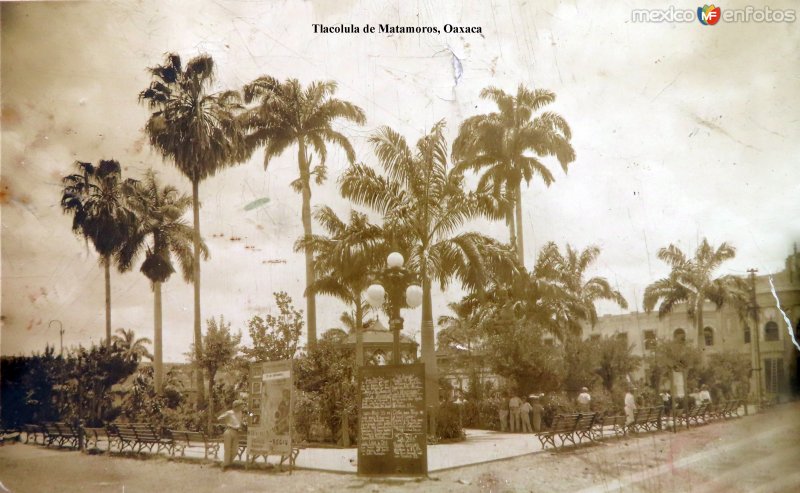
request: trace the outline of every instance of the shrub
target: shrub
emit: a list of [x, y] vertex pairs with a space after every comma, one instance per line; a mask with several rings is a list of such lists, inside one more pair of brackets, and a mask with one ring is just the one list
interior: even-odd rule
[[461, 425], [463, 422], [463, 415], [459, 415], [464, 410], [460, 410], [458, 405], [451, 402], [445, 402], [440, 405], [436, 423], [436, 438], [442, 440], [463, 440], [465, 436]]

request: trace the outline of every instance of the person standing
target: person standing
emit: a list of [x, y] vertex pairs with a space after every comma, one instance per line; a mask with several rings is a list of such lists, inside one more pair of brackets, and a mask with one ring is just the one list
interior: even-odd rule
[[532, 411], [532, 407], [530, 403], [525, 399], [520, 407], [520, 413], [522, 425], [522, 431], [526, 433], [531, 433], [530, 412]]
[[590, 410], [591, 397], [589, 393], [587, 387], [582, 387], [581, 392], [577, 398], [578, 408], [579, 412], [584, 413], [588, 413]]
[[511, 423], [510, 424], [511, 432], [521, 431], [520, 407], [522, 403], [521, 399], [514, 394], [509, 401], [509, 410]]
[[542, 416], [544, 412], [544, 408], [540, 402], [540, 396], [536, 395], [531, 395], [532, 403], [532, 411], [531, 409], [533, 430], [536, 434], [542, 430], [541, 422], [542, 424]]
[[624, 409], [626, 417], [626, 426], [629, 426], [634, 423], [636, 406], [635, 398], [633, 394], [635, 389], [633, 387], [629, 387], [625, 395], [624, 400]]
[[712, 402], [710, 394], [708, 388], [708, 386], [704, 384], [698, 394], [699, 402], [702, 404], [711, 404]]
[[671, 395], [669, 391], [665, 391], [662, 395], [662, 399], [664, 411], [665, 415], [670, 415], [672, 408], [672, 399]]
[[498, 408], [500, 423], [500, 431], [504, 432], [508, 430], [508, 425], [509, 411], [507, 395], [502, 394], [498, 400]]
[[243, 423], [243, 417], [242, 410], [244, 406], [244, 402], [240, 400], [235, 400], [232, 405], [232, 409], [225, 412], [218, 417], [217, 421], [225, 425], [225, 429], [223, 439], [224, 451], [222, 469], [224, 471], [231, 466], [238, 450], [238, 435]]

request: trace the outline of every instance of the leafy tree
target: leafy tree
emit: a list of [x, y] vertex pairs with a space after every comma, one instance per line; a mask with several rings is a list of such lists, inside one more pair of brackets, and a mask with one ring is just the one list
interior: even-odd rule
[[302, 239], [296, 243], [296, 250], [305, 250], [309, 245], [314, 254], [315, 281], [307, 287], [307, 291], [335, 297], [352, 306], [354, 313], [353, 325], [356, 329], [356, 358], [358, 366], [363, 364], [363, 333], [364, 317], [370, 308], [362, 295], [372, 281], [374, 272], [382, 265], [389, 251], [382, 228], [369, 223], [366, 215], [355, 211], [351, 212], [349, 223], [344, 223], [330, 207], [320, 207], [315, 212], [315, 218], [327, 232], [329, 236], [316, 235]]
[[[333, 128], [334, 121], [341, 120], [362, 124], [367, 120], [361, 108], [349, 102], [333, 97], [338, 85], [334, 81], [313, 82], [304, 89], [297, 79], [290, 79], [282, 83], [270, 76], [261, 76], [243, 88], [246, 103], [257, 101], [257, 105], [244, 115], [243, 122], [249, 133], [247, 137], [247, 150], [251, 152], [258, 147], [265, 146], [264, 163], [265, 170], [271, 160], [281, 154], [289, 147], [296, 144], [298, 148], [298, 158], [299, 178], [291, 183], [294, 190], [302, 195], [302, 219], [305, 239], [312, 237], [311, 194], [311, 179], [319, 185], [326, 179], [327, 144], [333, 144], [343, 149], [349, 162], [354, 163], [355, 152], [346, 136]], [[315, 292], [307, 292], [308, 346], [313, 347], [317, 338]], [[312, 286], [315, 280], [313, 251], [308, 241], [305, 248], [306, 286]], [[312, 154], [316, 154], [320, 163], [312, 168]]]
[[596, 354], [597, 373], [600, 377], [603, 385], [606, 390], [610, 392], [616, 384], [633, 372], [639, 367], [641, 363], [638, 357], [632, 354], [633, 345], [629, 345], [626, 339], [613, 337], [605, 337], [593, 342]]
[[253, 343], [252, 347], [245, 346], [241, 348], [242, 354], [252, 362], [276, 361], [294, 358], [297, 353], [298, 342], [303, 328], [303, 313], [295, 308], [290, 297], [286, 292], [281, 291], [273, 293], [278, 310], [278, 315], [267, 314], [265, 319], [257, 315], [248, 320], [248, 331]]
[[453, 159], [461, 170], [471, 169], [477, 171], [487, 168], [480, 179], [479, 187], [492, 189], [497, 197], [505, 197], [510, 206], [502, 208], [509, 228], [511, 243], [515, 244], [519, 265], [524, 265], [524, 246], [523, 241], [521, 183], [523, 179], [528, 184], [537, 174], [548, 187], [555, 179], [540, 157], [555, 156], [565, 173], [569, 164], [575, 160], [575, 152], [571, 145], [571, 131], [565, 119], [556, 113], [545, 111], [534, 117], [535, 113], [556, 100], [556, 93], [543, 89], [530, 90], [520, 84], [515, 95], [511, 95], [496, 87], [487, 87], [481, 91], [480, 97], [494, 102], [500, 111], [470, 117], [461, 124], [458, 136], [453, 145]]
[[[173, 163], [192, 183], [193, 235], [194, 336], [195, 361], [203, 360], [201, 325], [200, 294], [200, 258], [202, 250], [199, 209], [199, 184], [225, 167], [246, 158], [242, 140], [242, 131], [237, 114], [241, 108], [239, 92], [225, 91], [211, 94], [209, 89], [214, 80], [214, 62], [211, 56], [203, 54], [190, 59], [184, 68], [180, 55], [170, 53], [165, 56], [165, 63], [149, 69], [152, 79], [150, 86], [139, 94], [139, 100], [145, 103], [153, 112], [146, 123], [145, 130], [150, 142], [162, 155]], [[198, 370], [197, 377], [198, 400], [201, 405], [204, 400], [203, 374]]]
[[[151, 282], [154, 295], [154, 348], [155, 386], [156, 392], [161, 392], [163, 376], [162, 335], [162, 309], [161, 284], [167, 281], [175, 271], [172, 258], [176, 257], [185, 281], [191, 283], [194, 270], [191, 247], [194, 234], [192, 229], [182, 218], [191, 204], [191, 198], [178, 192], [172, 185], [162, 186], [157, 182], [154, 171], [148, 170], [143, 181], [127, 180], [125, 188], [128, 204], [136, 216], [136, 224], [124, 245], [117, 254], [117, 259], [122, 270], [129, 269], [141, 253], [145, 254], [140, 270]], [[205, 243], [201, 241], [200, 248], [205, 257], [208, 258], [208, 250]]]
[[96, 167], [87, 162], [75, 161], [77, 172], [64, 177], [61, 202], [62, 211], [73, 216], [72, 230], [76, 233], [92, 243], [100, 257], [100, 262], [103, 267], [105, 276], [106, 344], [111, 344], [111, 300], [110, 269], [113, 256], [124, 244], [130, 233], [130, 229], [134, 221], [134, 216], [127, 206], [123, 192], [121, 168], [119, 162], [112, 160], [101, 160]]
[[700, 381], [710, 387], [717, 395], [717, 399], [724, 398], [746, 397], [749, 392], [750, 373], [752, 368], [749, 354], [729, 351], [708, 354], [707, 362], [700, 374]]
[[199, 366], [207, 372], [208, 378], [209, 403], [208, 418], [208, 428], [210, 432], [212, 420], [215, 416], [215, 379], [218, 371], [232, 364], [239, 350], [239, 345], [241, 341], [241, 334], [232, 334], [230, 330], [231, 324], [225, 322], [224, 317], [220, 315], [219, 322], [213, 317], [207, 321], [207, 330], [203, 341], [205, 348], [202, 358], [199, 362]]
[[351, 354], [337, 341], [336, 334], [329, 336], [329, 330], [319, 339], [318, 344], [297, 360], [295, 365], [296, 377], [296, 387], [317, 401], [321, 415], [332, 436], [337, 436], [337, 432], [342, 429], [344, 417], [348, 419], [348, 430], [357, 430], [356, 422], [357, 412], [357, 387], [354, 379], [355, 373], [354, 361]]
[[562, 384], [562, 388], [570, 392], [578, 393], [582, 387], [593, 388], [596, 382], [601, 381], [600, 376], [597, 371], [598, 353], [596, 344], [592, 341], [587, 339], [585, 340], [576, 337], [568, 339], [568, 343], [563, 346], [564, 372]]
[[651, 388], [658, 390], [665, 382], [669, 382], [673, 371], [679, 371], [684, 372], [687, 391], [696, 385], [698, 381], [702, 358], [701, 350], [682, 341], [657, 339], [652, 347], [651, 355], [646, 359]]
[[676, 246], [672, 244], [659, 250], [657, 254], [659, 259], [669, 264], [671, 271], [669, 275], [652, 283], [645, 289], [643, 303], [645, 311], [652, 312], [658, 303], [658, 317], [662, 318], [673, 311], [675, 306], [682, 303], [687, 303], [687, 314], [695, 323], [698, 341], [703, 341], [703, 308], [706, 300], [710, 301], [719, 309], [728, 304], [740, 307], [746, 304], [746, 295], [748, 288], [746, 281], [739, 276], [727, 275], [714, 278], [714, 272], [726, 261], [735, 257], [735, 247], [723, 242], [719, 247], [714, 248], [705, 237], [698, 247], [693, 258], [690, 258]]
[[138, 363], [144, 358], [153, 360], [153, 356], [148, 350], [147, 345], [153, 344], [151, 340], [145, 337], [141, 338], [137, 338], [133, 329], [123, 329], [121, 328], [116, 331], [117, 335], [113, 336], [113, 340], [112, 344], [115, 345], [124, 352], [126, 359]]
[[418, 275], [423, 290], [421, 331], [422, 355], [426, 373], [426, 401], [433, 417], [438, 403], [438, 371], [436, 365], [432, 301], [432, 282], [438, 281], [443, 290], [454, 277], [466, 288], [477, 291], [489, 284], [495, 269], [499, 271], [506, 260], [506, 249], [495, 240], [475, 232], [455, 233], [458, 229], [471, 219], [481, 216], [491, 217], [495, 208], [488, 206], [494, 199], [486, 192], [465, 192], [463, 185], [463, 175], [450, 169], [447, 157], [447, 144], [444, 134], [444, 124], [442, 120], [417, 142], [415, 151], [409, 147], [405, 138], [389, 127], [384, 127], [369, 138], [385, 176], [363, 164], [352, 165], [340, 179], [340, 190], [343, 196], [357, 204], [368, 206], [383, 215], [384, 229], [392, 234], [394, 244], [407, 255], [406, 267]]
[[481, 386], [479, 378], [479, 369], [483, 362], [485, 337], [480, 324], [480, 313], [471, 313], [470, 306], [463, 303], [449, 303], [448, 306], [455, 316], [445, 315], [439, 317], [438, 322], [440, 329], [437, 334], [437, 352], [451, 353], [455, 358], [455, 363], [459, 368], [467, 370], [470, 380], [470, 391], [472, 400], [482, 398]]

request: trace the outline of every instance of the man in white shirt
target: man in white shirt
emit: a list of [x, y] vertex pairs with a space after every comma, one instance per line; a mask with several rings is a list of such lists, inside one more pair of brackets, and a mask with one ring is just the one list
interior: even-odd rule
[[634, 418], [636, 407], [635, 399], [633, 393], [635, 389], [630, 386], [624, 398], [624, 409], [626, 417], [626, 425], [629, 426], [634, 422]]
[[217, 421], [225, 425], [226, 429], [223, 435], [224, 451], [222, 469], [224, 471], [231, 466], [238, 450], [238, 435], [243, 423], [243, 417], [242, 410], [244, 406], [244, 402], [240, 400], [235, 400], [232, 405], [232, 409], [225, 412], [218, 417]]
[[587, 387], [582, 387], [581, 392], [577, 398], [578, 408], [579, 412], [586, 413], [590, 412], [590, 407], [591, 397], [589, 393]]
[[532, 407], [530, 403], [525, 399], [520, 407], [520, 413], [522, 425], [522, 431], [526, 433], [530, 433], [531, 431], [530, 412], [532, 411]]
[[521, 420], [520, 409], [522, 402], [520, 398], [515, 395], [509, 399], [510, 424], [510, 428], [512, 432], [522, 431], [521, 428]]
[[699, 399], [700, 404], [711, 404], [711, 397], [708, 388], [708, 386], [704, 384], [701, 389], [701, 390], [698, 395]]

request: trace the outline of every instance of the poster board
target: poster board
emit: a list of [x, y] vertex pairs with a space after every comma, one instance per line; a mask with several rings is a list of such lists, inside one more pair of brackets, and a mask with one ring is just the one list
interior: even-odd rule
[[359, 373], [359, 395], [358, 474], [368, 476], [423, 476], [427, 474], [427, 419], [425, 405], [425, 380], [423, 364], [363, 367]]
[[290, 456], [292, 449], [292, 440], [294, 393], [292, 360], [281, 360], [283, 361], [252, 363], [250, 369], [248, 406], [250, 413], [247, 437], [247, 456], [274, 455]]

